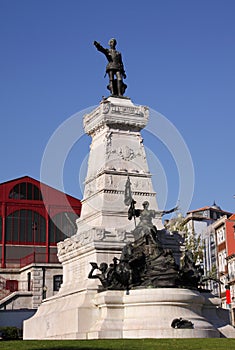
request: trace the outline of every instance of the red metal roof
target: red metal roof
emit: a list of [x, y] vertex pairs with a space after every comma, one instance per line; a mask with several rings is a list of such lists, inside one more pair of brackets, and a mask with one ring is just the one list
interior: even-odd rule
[[[0, 201], [7, 201], [11, 200], [9, 196], [10, 191], [18, 184], [26, 182], [37, 186], [41, 191], [43, 196], [43, 200], [45, 204], [52, 205], [62, 205], [66, 203], [68, 201], [70, 205], [75, 206], [81, 207], [81, 203], [80, 200], [61, 191], [56, 189], [33, 178], [28, 176], [22, 176], [22, 177], [14, 179], [1, 183], [0, 184]], [[22, 204], [22, 199], [14, 199], [14, 202], [20, 201]]]

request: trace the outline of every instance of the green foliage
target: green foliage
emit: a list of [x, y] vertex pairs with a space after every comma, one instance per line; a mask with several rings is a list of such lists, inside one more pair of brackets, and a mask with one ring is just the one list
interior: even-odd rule
[[180, 233], [186, 234], [188, 231], [187, 227], [185, 225], [184, 218], [182, 214], [178, 212], [174, 217], [170, 219], [167, 225], [167, 227], [171, 232], [178, 231]]
[[187, 250], [192, 251], [194, 258], [194, 262], [196, 262], [198, 260], [202, 261], [203, 259], [203, 246], [201, 238], [201, 236], [196, 237], [193, 232], [192, 234], [187, 233], [185, 237], [185, 246]]
[[201, 338], [196, 338], [194, 339], [130, 339], [84, 340], [61, 340], [29, 341], [31, 340], [23, 341], [16, 341], [0, 342], [0, 349], [9, 350], [81, 350], [147, 350], [154, 350], [158, 349], [165, 350], [180, 350], [184, 349], [191, 350], [214, 350], [235, 349], [235, 339]]
[[7, 327], [0, 327], [0, 334], [2, 339], [5, 340], [18, 340], [20, 339], [21, 331], [19, 328], [15, 327], [5, 326]]
[[200, 236], [196, 236], [194, 231], [192, 232], [189, 231], [185, 221], [185, 219], [181, 213], [177, 213], [177, 215], [169, 221], [168, 225], [168, 229], [171, 231], [177, 231], [184, 237], [185, 241], [185, 249], [192, 252], [194, 260], [195, 264], [198, 260], [202, 261], [203, 259], [203, 249], [204, 249], [202, 241]]

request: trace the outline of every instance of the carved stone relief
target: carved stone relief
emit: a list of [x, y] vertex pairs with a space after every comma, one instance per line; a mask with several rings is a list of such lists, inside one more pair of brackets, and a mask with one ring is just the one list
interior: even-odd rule
[[70, 238], [68, 238], [63, 241], [62, 241], [57, 244], [58, 252], [58, 256], [62, 256], [67, 253], [72, 251], [80, 247], [81, 247], [81, 243], [79, 241], [76, 237], [77, 236], [73, 236]]
[[117, 234], [117, 240], [121, 242], [125, 240], [126, 238], [126, 231], [121, 229], [117, 229], [119, 230], [116, 230]]

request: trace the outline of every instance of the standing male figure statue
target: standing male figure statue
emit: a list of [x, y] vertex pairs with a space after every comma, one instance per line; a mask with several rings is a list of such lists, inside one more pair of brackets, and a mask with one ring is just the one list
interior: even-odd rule
[[[106, 57], [108, 61], [108, 63], [106, 67], [106, 73], [108, 73], [109, 79], [109, 85], [106, 87], [110, 90], [111, 94], [111, 95], [118, 96], [123, 96], [124, 93], [127, 86], [127, 85], [123, 83], [123, 77], [125, 80], [126, 76], [122, 59], [121, 53], [116, 50], [116, 46], [117, 42], [116, 39], [113, 38], [109, 40], [110, 49], [107, 49], [101, 46], [99, 42], [95, 41], [94, 40], [94, 45], [97, 49], [99, 51], [103, 53]], [[115, 78], [116, 75], [116, 80]]]

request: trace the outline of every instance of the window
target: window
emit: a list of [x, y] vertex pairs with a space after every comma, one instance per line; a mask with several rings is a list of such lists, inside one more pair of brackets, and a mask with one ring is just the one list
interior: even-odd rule
[[234, 263], [234, 261], [229, 261], [228, 264], [228, 275], [230, 280], [234, 280], [235, 276]]
[[60, 288], [62, 283], [63, 283], [63, 275], [54, 275], [53, 278], [53, 291], [59, 291]]
[[214, 234], [210, 234], [210, 243], [212, 244], [216, 243], [215, 242]]
[[64, 240], [65, 238], [70, 237], [76, 233], [76, 220], [78, 217], [75, 213], [69, 212], [62, 212], [54, 216], [52, 220], [50, 220], [50, 242], [51, 244], [55, 244], [60, 241]]
[[16, 280], [6, 280], [6, 289], [10, 291], [11, 292], [19, 291], [18, 290], [18, 281]]
[[16, 185], [14, 187], [10, 192], [9, 197], [11, 199], [33, 200], [41, 200], [42, 202], [42, 197], [41, 192], [39, 188], [33, 184], [28, 182], [24, 182]]
[[13, 243], [17, 244], [22, 243], [26, 244], [45, 243], [46, 241], [46, 226], [45, 219], [38, 213], [31, 210], [19, 210], [14, 212], [7, 217], [6, 224], [6, 243]]
[[219, 267], [219, 271], [221, 272], [225, 272], [225, 266], [227, 265], [226, 254], [226, 250], [224, 250], [218, 253]]
[[227, 277], [225, 276], [221, 276], [220, 281], [223, 283], [220, 284], [221, 292], [222, 293], [224, 293], [226, 291], [225, 286], [227, 283]]
[[228, 266], [229, 276], [231, 280], [234, 280], [235, 278], [235, 260], [231, 260], [233, 261], [229, 261]]
[[27, 285], [28, 289], [26, 290], [31, 291], [31, 272], [28, 272], [27, 275]]
[[220, 244], [224, 242], [225, 240], [225, 229], [226, 228], [222, 227], [221, 228], [217, 230], [216, 235], [217, 233], [217, 243]]

